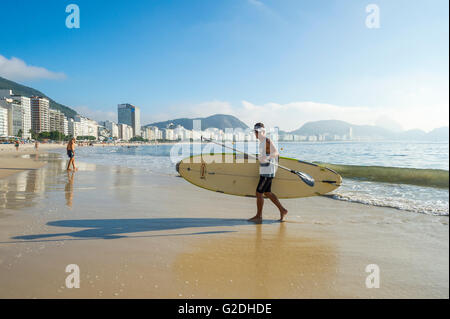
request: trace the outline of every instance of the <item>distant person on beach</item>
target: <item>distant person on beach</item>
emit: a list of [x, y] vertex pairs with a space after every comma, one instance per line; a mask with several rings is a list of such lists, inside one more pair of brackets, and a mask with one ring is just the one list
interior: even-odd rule
[[19, 149], [19, 140], [16, 140], [15, 143], [15, 147], [17, 152]]
[[67, 147], [67, 154], [69, 158], [69, 161], [67, 167], [68, 172], [70, 170], [70, 166], [72, 163], [73, 171], [76, 171], [76, 168], [74, 163], [75, 149], [75, 143], [76, 139], [74, 138], [73, 138], [68, 142]]
[[35, 144], [35, 149], [37, 152], [39, 145], [39, 143], [36, 139]]
[[266, 137], [265, 127], [263, 123], [255, 123], [254, 130], [256, 137], [259, 141], [259, 150], [258, 159], [260, 163], [260, 178], [256, 189], [257, 207], [257, 214], [248, 220], [258, 222], [262, 221], [262, 213], [264, 202], [264, 195], [267, 197], [276, 205], [280, 212], [280, 221], [283, 221], [288, 211], [282, 205], [275, 194], [271, 192], [272, 181], [276, 173], [276, 166], [272, 164], [278, 162], [279, 154], [277, 149], [272, 140]]

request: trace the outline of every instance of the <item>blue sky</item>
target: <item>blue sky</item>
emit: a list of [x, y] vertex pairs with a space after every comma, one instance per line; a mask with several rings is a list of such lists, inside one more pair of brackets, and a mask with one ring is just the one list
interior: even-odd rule
[[[41, 90], [56, 100], [98, 120], [106, 118], [115, 119], [117, 104], [128, 102], [141, 107], [143, 123], [179, 117], [207, 116], [218, 112], [236, 115], [249, 124], [261, 120], [284, 129], [294, 129], [311, 120], [332, 119], [347, 120], [356, 124], [378, 124], [393, 127], [430, 129], [448, 124], [448, 26], [448, 0], [420, 1], [343, 1], [335, 0], [303, 1], [297, 0], [109, 1], [15, 1], [3, 0], [2, 5], [0, 59], [0, 75]], [[68, 29], [65, 25], [67, 14], [64, 9], [72, 2], [80, 7], [80, 29]], [[366, 28], [366, 6], [374, 2], [380, 9], [380, 29]]]

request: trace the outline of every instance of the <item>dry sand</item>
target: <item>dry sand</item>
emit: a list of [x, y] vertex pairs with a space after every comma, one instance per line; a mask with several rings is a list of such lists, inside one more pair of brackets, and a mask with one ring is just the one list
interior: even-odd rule
[[[159, 175], [121, 167], [108, 167], [78, 162], [79, 171], [72, 174], [64, 171], [65, 161], [60, 160], [56, 154], [40, 154], [38, 158], [31, 154], [27, 161], [32, 169], [0, 179], [0, 298], [449, 298], [449, 237], [448, 217], [429, 216], [318, 197], [282, 201], [289, 210], [287, 222], [279, 224], [277, 211], [268, 201], [265, 207], [263, 224], [254, 224], [246, 221], [255, 211], [254, 199], [229, 196], [200, 189], [173, 175]], [[365, 267], [374, 263], [380, 268], [380, 288], [367, 289]], [[66, 288], [66, 267], [76, 263], [80, 269], [80, 288]], [[0, 168], [9, 160], [1, 156]], [[19, 165], [16, 157], [13, 163]]]

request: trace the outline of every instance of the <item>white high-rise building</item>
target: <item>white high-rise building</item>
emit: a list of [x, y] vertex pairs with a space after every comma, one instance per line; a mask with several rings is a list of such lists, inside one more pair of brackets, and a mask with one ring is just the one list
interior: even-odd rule
[[129, 125], [121, 123], [119, 125], [118, 123], [119, 131], [119, 138], [124, 141], [127, 141], [133, 137], [133, 128]]
[[81, 123], [74, 120], [75, 119], [70, 118], [69, 120], [68, 118], [68, 135], [69, 135], [76, 138], [79, 136], [83, 135], [81, 133], [80, 135], [81, 129]]
[[0, 106], [7, 109], [7, 136], [23, 136], [23, 127], [22, 123], [23, 119], [23, 110], [20, 104], [15, 103], [18, 101], [9, 98], [0, 98]]
[[165, 128], [167, 129], [163, 129], [163, 138], [166, 140], [175, 140], [174, 130], [169, 128]]
[[80, 123], [78, 125], [78, 132], [77, 136], [92, 136], [98, 139], [98, 123], [95, 121], [85, 117], [78, 115], [76, 115], [74, 119], [74, 122]]
[[98, 140], [98, 124], [96, 121], [89, 119], [87, 119], [87, 136], [94, 136], [96, 140], [97, 138]]
[[143, 136], [144, 138], [150, 140], [148, 141], [153, 141], [162, 139], [162, 132], [158, 127], [154, 126], [144, 126], [146, 127], [142, 127]]
[[68, 134], [69, 136], [69, 132], [68, 121], [67, 117], [64, 117], [63, 123], [63, 127], [64, 131], [63, 134], [67, 136]]
[[8, 109], [0, 105], [0, 135], [1, 137], [5, 137], [8, 136]]
[[74, 119], [74, 121], [78, 123], [77, 128], [78, 128], [78, 132], [77, 136], [87, 136], [88, 134], [88, 129], [87, 118], [84, 117], [79, 115], [76, 115]]
[[119, 127], [117, 123], [107, 120], [108, 121], [104, 121], [104, 126], [110, 133], [112, 138], [119, 138]]
[[20, 96], [14, 95], [14, 97], [16, 97], [21, 100], [20, 101], [23, 111], [23, 138], [31, 138], [32, 121], [31, 116], [31, 102], [30, 98], [24, 96]]
[[31, 110], [31, 101], [29, 97], [13, 94], [13, 90], [0, 90], [0, 98], [4, 97], [6, 98], [10, 98], [14, 100], [16, 104], [20, 105], [22, 109], [22, 137], [26, 139], [27, 138], [31, 138], [30, 130], [32, 129]]

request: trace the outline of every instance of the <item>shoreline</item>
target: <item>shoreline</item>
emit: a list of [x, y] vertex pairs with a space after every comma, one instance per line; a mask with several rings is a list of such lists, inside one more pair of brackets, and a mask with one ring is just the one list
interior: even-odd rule
[[[0, 228], [0, 297], [5, 298], [448, 298], [448, 218], [417, 214], [317, 197], [284, 201], [290, 213], [286, 222], [278, 223], [276, 209], [266, 200], [263, 224], [246, 222], [254, 213], [254, 200], [219, 194], [197, 188], [174, 176], [163, 176], [124, 167], [114, 167], [78, 162], [79, 172], [64, 172], [65, 161], [50, 153], [29, 159], [48, 163], [37, 170], [22, 172], [0, 180], [0, 190], [6, 190], [0, 212], [3, 222]], [[65, 266], [74, 263], [80, 266], [81, 273], [81, 289], [68, 289], [65, 285]], [[378, 264], [382, 275], [380, 289], [365, 288], [365, 267], [370, 264]]]

